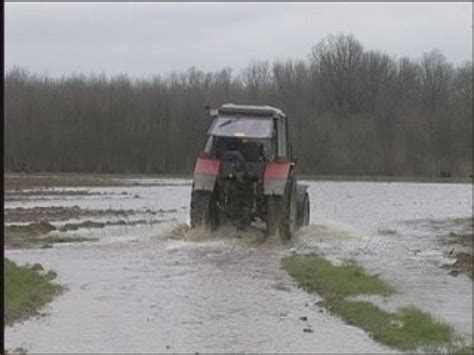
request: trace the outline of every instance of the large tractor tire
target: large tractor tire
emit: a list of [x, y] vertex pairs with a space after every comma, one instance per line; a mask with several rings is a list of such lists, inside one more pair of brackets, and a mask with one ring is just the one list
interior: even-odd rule
[[297, 202], [296, 183], [292, 177], [290, 177], [287, 182], [284, 195], [272, 195], [266, 197], [266, 208], [267, 214], [266, 218], [267, 236], [272, 236], [277, 235], [283, 242], [287, 242], [293, 237], [297, 227]]
[[218, 218], [218, 213], [214, 197], [212, 192], [206, 191], [193, 190], [191, 196], [191, 205], [190, 214], [191, 224], [191, 228], [203, 228], [210, 231], [214, 230], [218, 227], [219, 223]]

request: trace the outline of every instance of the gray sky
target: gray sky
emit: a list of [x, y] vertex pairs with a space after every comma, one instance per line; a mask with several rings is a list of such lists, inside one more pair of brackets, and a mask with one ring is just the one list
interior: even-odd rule
[[229, 65], [236, 73], [254, 59], [271, 60], [278, 58], [306, 58], [312, 46], [329, 34], [353, 33], [366, 49], [376, 49], [398, 57], [402, 56], [417, 57], [434, 48], [440, 49], [451, 62], [459, 63], [472, 59], [472, 3], [5, 3], [5, 60], [7, 70], [14, 66], [24, 67], [35, 73], [54, 75], [77, 73], [102, 73], [111, 74], [126, 73], [131, 76], [145, 76], [151, 74], [166, 74], [174, 70], [184, 70], [193, 65], [203, 70], [213, 71]]

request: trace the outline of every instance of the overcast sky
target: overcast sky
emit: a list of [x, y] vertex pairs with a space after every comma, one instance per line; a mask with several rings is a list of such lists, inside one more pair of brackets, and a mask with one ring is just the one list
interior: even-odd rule
[[376, 49], [398, 57], [402, 56], [417, 57], [434, 48], [440, 49], [451, 62], [459, 63], [472, 59], [472, 3], [459, 3], [5, 3], [5, 58], [7, 70], [14, 66], [24, 67], [35, 73], [54, 75], [77, 73], [105, 73], [110, 75], [124, 73], [133, 76], [145, 76], [151, 74], [166, 74], [174, 70], [184, 70], [193, 65], [203, 70], [212, 71], [228, 66], [238, 72], [253, 59], [272, 60], [278, 58], [306, 58], [312, 46], [329, 34], [353, 33], [366, 49]]

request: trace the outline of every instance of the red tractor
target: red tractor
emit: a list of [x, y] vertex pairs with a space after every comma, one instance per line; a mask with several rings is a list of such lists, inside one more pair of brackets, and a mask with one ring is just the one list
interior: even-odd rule
[[277, 235], [284, 241], [288, 241], [299, 227], [308, 225], [310, 212], [309, 196], [306, 185], [297, 184], [295, 173], [296, 162], [293, 158], [289, 137], [287, 116], [279, 109], [269, 106], [257, 106], [225, 104], [218, 109], [208, 110], [214, 119], [208, 131], [208, 140], [203, 152], [198, 157], [195, 165], [191, 199], [190, 219], [192, 228], [203, 227], [211, 231], [228, 222], [240, 229], [245, 229], [253, 222], [259, 220], [266, 223], [267, 235]]

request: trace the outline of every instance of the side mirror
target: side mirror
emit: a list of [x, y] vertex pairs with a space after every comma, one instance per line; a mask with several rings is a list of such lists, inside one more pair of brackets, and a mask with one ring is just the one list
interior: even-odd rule
[[210, 105], [206, 105], [205, 108], [205, 109], [208, 113], [210, 117], [217, 117], [219, 112], [218, 113], [218, 109], [212, 109]]
[[294, 153], [292, 144], [290, 144], [289, 147], [289, 156], [290, 160], [291, 160], [296, 163], [297, 163], [298, 158], [297, 157]]

